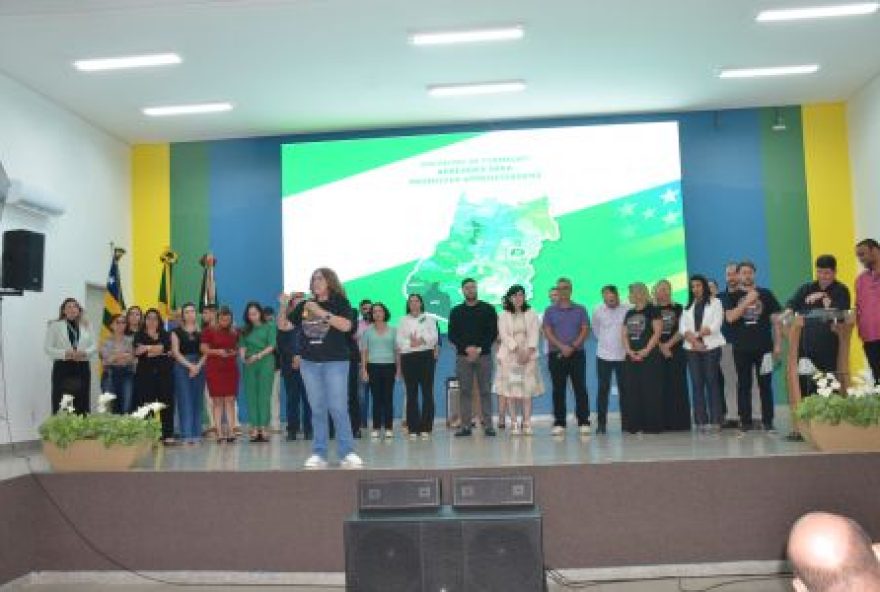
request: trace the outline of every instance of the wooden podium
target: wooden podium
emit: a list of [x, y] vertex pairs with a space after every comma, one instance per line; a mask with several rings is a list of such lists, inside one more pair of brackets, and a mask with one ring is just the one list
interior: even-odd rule
[[[799, 347], [801, 335], [805, 324], [805, 316], [796, 314], [789, 317], [789, 321], [784, 321], [785, 327], [782, 334], [788, 340], [788, 353], [786, 363], [786, 373], [793, 428], [796, 432], [800, 432], [794, 413], [803, 396], [800, 385], [799, 364]], [[838, 337], [837, 367], [834, 373], [841, 385], [840, 393], [844, 396], [850, 383], [850, 345], [852, 333], [855, 322], [855, 316], [853, 311], [835, 311], [833, 320], [826, 321], [832, 324], [831, 329]]]

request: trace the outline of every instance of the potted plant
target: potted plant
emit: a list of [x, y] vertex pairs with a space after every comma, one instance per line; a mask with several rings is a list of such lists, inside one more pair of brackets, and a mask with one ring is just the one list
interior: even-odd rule
[[73, 398], [68, 395], [63, 396], [57, 413], [46, 420], [38, 429], [43, 443], [43, 451], [54, 471], [109, 471], [130, 469], [161, 438], [161, 424], [157, 414], [165, 406], [158, 402], [143, 406], [130, 415], [120, 415], [109, 413], [109, 407], [116, 396], [104, 393], [99, 399], [97, 413], [86, 415], [78, 415], [73, 412]]
[[859, 376], [853, 377], [853, 386], [847, 388], [845, 393], [841, 392], [841, 384], [833, 374], [819, 372], [812, 377], [817, 386], [817, 394], [804, 398], [799, 404], [795, 413], [798, 420], [808, 427], [804, 435], [814, 446], [823, 451], [880, 451], [880, 385]]

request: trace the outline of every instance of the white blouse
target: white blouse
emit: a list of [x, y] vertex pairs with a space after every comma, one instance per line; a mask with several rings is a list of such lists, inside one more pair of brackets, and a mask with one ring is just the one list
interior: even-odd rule
[[[438, 340], [437, 321], [433, 316], [423, 313], [417, 317], [407, 314], [400, 321], [397, 331], [396, 341], [398, 350], [401, 354], [405, 354], [420, 351], [432, 350], [436, 347]], [[423, 339], [425, 343], [412, 348], [410, 339], [413, 334], [418, 339]]]

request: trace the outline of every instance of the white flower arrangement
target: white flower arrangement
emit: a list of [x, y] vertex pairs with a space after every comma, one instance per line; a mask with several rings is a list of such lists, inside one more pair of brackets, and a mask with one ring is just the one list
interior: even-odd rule
[[139, 419], [144, 419], [152, 413], [158, 415], [159, 412], [168, 406], [163, 403], [154, 400], [154, 402], [146, 404], [140, 407], [131, 414], [133, 417], [137, 417]]
[[74, 405], [74, 397], [69, 394], [64, 394], [61, 399], [59, 406], [59, 412], [71, 413], [71, 414], [75, 412]]
[[109, 413], [111, 409], [112, 402], [117, 398], [115, 394], [109, 393], [104, 393], [99, 396], [97, 403], [97, 413]]
[[842, 385], [841, 384], [833, 373], [816, 372], [812, 377], [817, 386], [817, 394], [824, 397], [830, 397], [832, 394], [839, 393]]

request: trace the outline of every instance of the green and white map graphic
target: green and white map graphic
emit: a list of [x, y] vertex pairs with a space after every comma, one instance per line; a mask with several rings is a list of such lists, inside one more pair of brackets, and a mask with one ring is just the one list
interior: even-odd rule
[[403, 313], [406, 294], [422, 294], [428, 310], [445, 321], [452, 306], [461, 301], [460, 284], [466, 276], [477, 279], [481, 298], [497, 305], [511, 284], [522, 284], [536, 308], [546, 307], [548, 288], [562, 275], [574, 280], [574, 299], [589, 305], [597, 303], [602, 284], [670, 279], [677, 292], [685, 290], [686, 274], [677, 124], [664, 122], [359, 139], [291, 144], [282, 147], [284, 274], [286, 290], [307, 289], [309, 275], [314, 268], [327, 265], [339, 273], [353, 302], [363, 298], [384, 302], [396, 316]]

